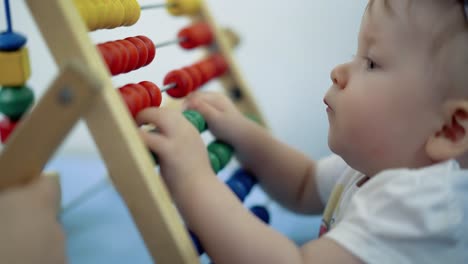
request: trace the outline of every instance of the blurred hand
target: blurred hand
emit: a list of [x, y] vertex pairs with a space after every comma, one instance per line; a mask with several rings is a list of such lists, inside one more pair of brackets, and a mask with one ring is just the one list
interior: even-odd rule
[[1, 263], [19, 263], [23, 264], [32, 263], [44, 263], [57, 264], [66, 262], [65, 251], [65, 240], [63, 231], [57, 219], [58, 212], [60, 207], [60, 185], [57, 177], [40, 177], [40, 178], [24, 186], [4, 190], [0, 192], [0, 255]]
[[194, 181], [199, 181], [201, 177], [215, 177], [210, 164], [206, 147], [199, 133], [193, 125], [179, 112], [171, 109], [163, 108], [149, 108], [142, 111], [137, 115], [136, 120], [139, 125], [148, 124], [154, 125], [159, 133], [152, 132], [140, 131], [141, 136], [147, 145], [158, 157], [161, 173], [172, 195], [177, 199], [180, 194], [184, 194]]
[[210, 92], [195, 92], [188, 96], [185, 102], [185, 106], [186, 108], [198, 111], [205, 119], [208, 125], [210, 131], [216, 138], [231, 144], [235, 144], [237, 142], [241, 142], [243, 134], [242, 131], [253, 124], [251, 121], [242, 114], [228, 97], [220, 93]]

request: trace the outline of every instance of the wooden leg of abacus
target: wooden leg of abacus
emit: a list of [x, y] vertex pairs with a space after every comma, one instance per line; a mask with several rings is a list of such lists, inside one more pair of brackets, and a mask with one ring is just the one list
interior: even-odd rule
[[265, 127], [267, 127], [267, 123], [255, 101], [250, 89], [245, 81], [242, 77], [241, 72], [232, 54], [232, 45], [229, 34], [225, 34], [221, 28], [216, 23], [205, 1], [200, 1], [200, 11], [199, 16], [192, 19], [197, 20], [202, 20], [210, 25], [214, 32], [215, 43], [217, 43], [217, 50], [223, 55], [229, 66], [229, 74], [225, 74], [221, 79], [225, 91], [233, 100], [236, 105], [243, 113], [255, 116], [260, 124]]
[[124, 105], [122, 100], [115, 90], [110, 79], [109, 73], [95, 47], [90, 40], [85, 27], [72, 1], [52, 0], [27, 0], [28, 5], [60, 69], [71, 59], [78, 61], [91, 70], [93, 74], [103, 85], [89, 109], [84, 116], [87, 125], [105, 162], [112, 181], [124, 200], [154, 260], [159, 263], [199, 263], [198, 257], [162, 180], [156, 172], [148, 151], [145, 147], [137, 132], [137, 128]]
[[78, 64], [73, 63], [64, 66], [58, 78], [51, 86], [31, 113], [27, 114], [12, 135], [11, 135], [0, 156], [0, 170], [3, 174], [0, 178], [0, 189], [23, 184], [33, 180], [40, 175], [44, 167], [55, 151], [72, 128], [91, 104], [100, 87], [100, 83], [84, 68]]
[[[72, 1], [56, 0], [45, 0], [41, 1], [27, 0], [30, 9], [59, 67], [62, 68], [72, 60], [76, 61], [93, 72], [93, 76], [102, 84], [100, 91], [84, 116], [86, 122], [106, 164], [112, 181], [124, 200], [153, 258], [159, 263], [196, 263], [198, 259], [184, 227], [174, 207], [164, 184], [154, 170], [154, 166], [147, 150], [138, 135], [136, 127], [127, 110], [121, 98], [114, 89], [109, 74], [100, 55], [88, 36], [86, 27]], [[229, 65], [229, 72], [222, 79], [225, 90], [232, 96], [236, 104], [244, 113], [254, 115], [260, 123], [266, 126], [265, 120], [256, 106], [248, 88], [240, 73], [231, 53], [231, 41], [216, 25], [204, 1], [200, 0], [200, 7], [193, 19], [206, 21], [214, 31], [216, 48], [226, 60]], [[98, 26], [91, 23], [92, 28]]]

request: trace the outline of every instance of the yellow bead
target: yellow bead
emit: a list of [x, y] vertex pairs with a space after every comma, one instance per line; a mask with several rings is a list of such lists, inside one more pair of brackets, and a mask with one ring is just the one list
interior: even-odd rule
[[141, 9], [139, 4], [137, 0], [128, 0], [130, 4], [131, 7], [131, 11], [127, 20], [129, 25], [133, 25], [139, 20], [141, 12]]
[[108, 27], [110, 14], [108, 13], [112, 10], [108, 9], [110, 8], [110, 0], [101, 0], [102, 9], [101, 10], [102, 12], [101, 17], [99, 20], [99, 27], [100, 29]]
[[88, 0], [85, 1], [83, 1], [83, 5], [87, 6], [86, 7], [87, 16], [88, 20], [87, 21], [88, 29], [91, 31], [97, 30], [99, 21], [99, 15], [100, 17], [99, 11], [96, 5]]
[[104, 26], [106, 28], [114, 28], [115, 20], [115, 14], [117, 11], [117, 5], [116, 5], [114, 0], [107, 0], [106, 3], [107, 1], [106, 5], [108, 10], [106, 14], [106, 22]]
[[99, 18], [97, 13], [96, 6], [91, 0], [74, 0], [75, 4], [80, 12], [81, 16], [85, 22], [86, 26], [87, 26], [88, 30], [92, 31], [96, 29], [97, 28], [98, 20]]
[[25, 47], [17, 51], [11, 52], [0, 52], [0, 85], [5, 86], [20, 86], [26, 83], [29, 78], [31, 73], [30, 70], [28, 51], [26, 47]]
[[130, 2], [127, 0], [120, 0], [121, 3], [123, 7], [124, 11], [124, 17], [121, 26], [127, 26], [129, 23], [129, 16], [131, 15], [131, 11], [132, 7]]
[[169, 13], [175, 16], [186, 15], [194, 15], [198, 14], [200, 10], [201, 0], [167, 0], [167, 4]]
[[121, 0], [112, 0], [114, 11], [110, 14], [112, 14], [111, 24], [110, 28], [114, 28], [122, 26], [124, 22], [125, 18], [125, 12], [124, 7]]
[[139, 20], [141, 11], [140, 6], [137, 1], [138, 0], [121, 0], [122, 3], [124, 7], [125, 13], [124, 24], [123, 22], [122, 26], [130, 26], [134, 24]]
[[95, 29], [101, 29], [105, 27], [106, 22], [106, 18], [107, 8], [103, 0], [93, 0], [93, 5], [98, 15], [96, 17], [96, 25]]

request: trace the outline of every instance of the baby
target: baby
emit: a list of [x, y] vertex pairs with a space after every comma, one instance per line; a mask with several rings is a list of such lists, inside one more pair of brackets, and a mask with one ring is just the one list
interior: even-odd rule
[[300, 246], [265, 225], [248, 212], [224, 183], [217, 179], [210, 167], [205, 147], [197, 131], [180, 113], [165, 109], [147, 109], [137, 116], [138, 123], [152, 123], [159, 129], [160, 134], [141, 133], [145, 141], [159, 157], [162, 175], [186, 223], [198, 236], [214, 263], [465, 263], [468, 259], [468, 144], [468, 29], [463, 0], [370, 0], [364, 15], [359, 35], [357, 53], [353, 60], [338, 66], [331, 73], [332, 85], [324, 98], [330, 127], [328, 138], [329, 147], [335, 154], [316, 162], [273, 138], [268, 132], [245, 118], [226, 97], [213, 93], [196, 93], [187, 99], [186, 107], [199, 111], [207, 121], [214, 136], [232, 145], [241, 164], [255, 175], [266, 192], [283, 205], [297, 212], [310, 214], [323, 212], [323, 224], [320, 231], [320, 238]]

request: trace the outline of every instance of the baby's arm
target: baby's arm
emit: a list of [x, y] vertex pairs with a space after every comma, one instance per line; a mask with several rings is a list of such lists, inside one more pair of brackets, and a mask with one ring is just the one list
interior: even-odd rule
[[[154, 108], [141, 111], [136, 120], [140, 124], [154, 124], [158, 129], [158, 134], [141, 131], [141, 135], [150, 148], [158, 155], [161, 173], [181, 214], [190, 230], [196, 233], [203, 246], [215, 263], [356, 263], [360, 263], [355, 257], [327, 238], [323, 238], [299, 248], [293, 242], [267, 226], [248, 211], [229, 188], [217, 178], [209, 164], [206, 148], [195, 127], [184, 118], [181, 113], [168, 109], [159, 109]], [[266, 143], [277, 144], [266, 134], [257, 134]], [[229, 121], [240, 122], [243, 118], [228, 115]], [[270, 150], [279, 150], [284, 148], [279, 146]], [[210, 126], [210, 128], [216, 130], [223, 128]], [[271, 155], [280, 160], [279, 155]], [[268, 153], [259, 152], [259, 154], [268, 155]]]
[[318, 213], [322, 211], [323, 205], [320, 200], [316, 186], [315, 176], [316, 166], [315, 162], [296, 150], [277, 140], [263, 128], [246, 118], [239, 112], [228, 98], [218, 93], [205, 93], [193, 93], [187, 100], [187, 107], [199, 111], [206, 119], [210, 129], [214, 136], [230, 144], [235, 148], [236, 156], [244, 168], [252, 172], [267, 192], [280, 203], [293, 210], [304, 213]]
[[237, 199], [222, 182], [213, 178], [207, 181], [199, 181], [197, 185], [192, 185], [184, 199], [178, 199], [184, 204], [179, 204], [183, 216], [190, 228], [197, 235], [206, 251], [214, 263], [230, 264], [245, 263], [262, 263], [279, 264], [288, 263], [293, 264], [297, 263], [334, 264], [340, 263], [355, 264], [362, 263], [359, 259], [333, 241], [327, 238], [322, 238], [308, 243], [303, 246], [299, 247], [286, 237], [267, 226], [247, 210]]

